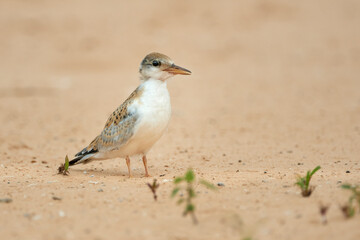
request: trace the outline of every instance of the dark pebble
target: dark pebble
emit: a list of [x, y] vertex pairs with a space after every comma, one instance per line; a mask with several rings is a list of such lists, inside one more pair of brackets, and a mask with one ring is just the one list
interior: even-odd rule
[[0, 203], [11, 203], [12, 201], [12, 199], [8, 198], [3, 198], [5, 199], [0, 199]]
[[348, 171], [347, 169], [346, 173], [350, 173], [349, 169]]
[[225, 186], [225, 184], [221, 182], [219, 182], [218, 181], [217, 186]]

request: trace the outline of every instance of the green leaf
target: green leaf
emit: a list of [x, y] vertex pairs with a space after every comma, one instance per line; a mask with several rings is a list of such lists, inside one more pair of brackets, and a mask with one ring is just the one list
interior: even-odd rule
[[179, 205], [185, 201], [183, 200], [185, 199], [181, 198], [177, 201], [178, 206]]
[[200, 182], [199, 183], [210, 189], [215, 190], [217, 190], [216, 186], [211, 183], [204, 180], [200, 180]]
[[304, 182], [306, 189], [308, 186], [311, 178], [310, 171], [307, 171], [306, 177]]
[[192, 169], [190, 169], [186, 172], [185, 176], [185, 180], [189, 183], [193, 182], [195, 178], [195, 175]]
[[305, 189], [305, 182], [304, 184], [305, 180], [305, 179], [299, 176], [297, 182], [295, 184], [299, 186], [301, 189]]
[[192, 204], [188, 204], [186, 207], [186, 210], [184, 211], [189, 212], [194, 212], [195, 208], [196, 207]]
[[306, 189], [308, 189], [310, 181], [312, 177], [312, 176], [322, 167], [318, 166], [311, 171], [312, 172], [308, 171], [307, 173], [305, 185]]
[[174, 188], [171, 194], [171, 197], [175, 197], [178, 192], [179, 192], [180, 188], [176, 187], [177, 188]]
[[314, 169], [313, 170], [310, 174], [310, 179], [312, 176], [313, 175], [320, 169], [322, 168], [319, 166], [318, 166]]
[[252, 240], [252, 237], [246, 237], [241, 240]]
[[342, 187], [340, 188], [347, 189], [352, 189], [352, 186], [349, 184], [344, 184], [340, 186]]
[[177, 184], [183, 181], [185, 179], [182, 177], [177, 177], [176, 179], [175, 177], [174, 184]]
[[69, 160], [67, 154], [65, 158], [64, 171], [66, 172], [68, 170], [69, 166]]

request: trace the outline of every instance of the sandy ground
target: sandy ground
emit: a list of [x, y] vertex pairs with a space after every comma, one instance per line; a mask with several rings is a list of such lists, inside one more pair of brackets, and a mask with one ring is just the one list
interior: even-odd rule
[[[360, 3], [356, 1], [224, 1], [114, 1], [23, 1], [1, 0], [0, 9], [0, 198], [12, 198], [12, 203], [0, 203], [0, 239], [242, 239], [246, 237], [253, 239], [360, 239], [360, 214], [349, 220], [345, 220], [338, 206], [345, 203], [350, 195], [340, 188], [341, 183], [360, 184]], [[125, 160], [116, 159], [71, 167], [69, 176], [56, 175], [57, 168], [67, 153], [71, 157], [90, 142], [101, 130], [108, 116], [138, 85], [138, 67], [143, 57], [151, 51], [166, 53], [178, 64], [191, 70], [192, 76], [179, 76], [170, 80], [168, 86], [172, 100], [173, 114], [168, 130], [148, 155], [151, 178], [145, 178], [142, 162], [137, 157], [132, 160], [133, 178], [128, 180]], [[215, 192], [197, 186], [196, 206], [199, 224], [195, 226], [189, 217], [182, 217], [182, 207], [169, 197], [173, 187], [173, 177], [182, 175], [191, 166], [199, 178], [226, 185]], [[318, 165], [322, 167], [311, 182], [317, 187], [310, 198], [303, 198], [294, 184], [296, 173], [302, 174]], [[151, 182], [154, 177], [160, 182], [158, 201], [154, 202], [146, 183]], [[327, 225], [322, 224], [319, 209], [319, 203], [330, 205]]]

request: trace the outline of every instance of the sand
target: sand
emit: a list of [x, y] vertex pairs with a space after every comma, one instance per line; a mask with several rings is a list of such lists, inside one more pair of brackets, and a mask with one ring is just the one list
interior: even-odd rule
[[[350, 194], [339, 187], [344, 183], [360, 184], [360, 57], [360, 2], [327, 0], [315, 1], [134, 1], [18, 1], [2, 0], [0, 6], [0, 199], [10, 198], [13, 202], [0, 204], [0, 239], [245, 239], [360, 239], [360, 213], [351, 219], [345, 219], [338, 206], [347, 203]], [[143, 57], [154, 50], [168, 55], [179, 65], [192, 70], [192, 76], [178, 76], [168, 81], [173, 111], [168, 129], [148, 155], [151, 178], [145, 178], [142, 162], [138, 157], [132, 158], [133, 178], [128, 179], [125, 159], [115, 159], [71, 167], [69, 176], [57, 175], [57, 169], [67, 154], [71, 157], [85, 146], [101, 131], [108, 116], [139, 84], [138, 67]], [[174, 177], [183, 175], [191, 167], [197, 178], [224, 185], [214, 192], [196, 184], [196, 215], [200, 224], [194, 225], [190, 217], [182, 217], [183, 207], [170, 198]], [[318, 165], [322, 166], [310, 183], [316, 187], [310, 198], [303, 198], [295, 184], [297, 174], [303, 175]], [[160, 184], [156, 203], [148, 186], [155, 177]], [[328, 224], [323, 224], [319, 211], [320, 204], [330, 205], [327, 215]]]

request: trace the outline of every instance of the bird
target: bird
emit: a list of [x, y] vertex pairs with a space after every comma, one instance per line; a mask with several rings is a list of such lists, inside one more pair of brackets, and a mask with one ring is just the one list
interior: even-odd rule
[[125, 158], [128, 170], [129, 178], [132, 177], [130, 165], [130, 157], [141, 155], [145, 170], [145, 177], [150, 177], [147, 165], [147, 154], [154, 144], [160, 139], [167, 127], [171, 116], [171, 109], [170, 96], [167, 87], [167, 80], [176, 75], [191, 75], [191, 71], [177, 65], [167, 56], [160, 53], [154, 52], [145, 56], [140, 65], [139, 71], [141, 83], [119, 107], [109, 116], [101, 133], [92, 140], [90, 144], [77, 153], [74, 158], [69, 163], [70, 166], [82, 163], [88, 163], [95, 160], [103, 160], [115, 158]]

